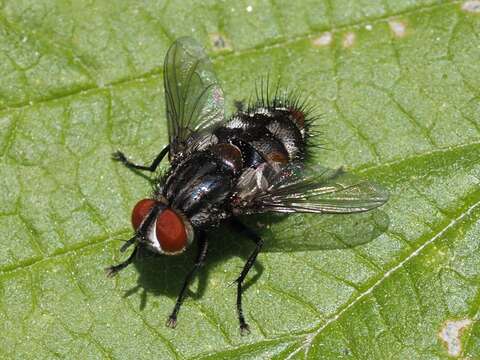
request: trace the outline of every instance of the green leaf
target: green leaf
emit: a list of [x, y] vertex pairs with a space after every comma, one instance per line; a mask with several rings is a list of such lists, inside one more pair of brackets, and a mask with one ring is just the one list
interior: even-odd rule
[[[0, 12], [0, 206], [0, 358], [174, 358], [189, 359], [262, 358], [445, 359], [450, 357], [475, 358], [480, 357], [480, 162], [480, 1], [407, 0], [198, 2], [194, 1], [143, 2], [4, 0]], [[179, 257], [148, 258], [130, 267], [113, 280], [105, 278], [103, 268], [126, 257], [118, 249], [131, 233], [129, 221], [132, 205], [150, 193], [150, 182], [109, 159], [117, 148], [140, 162], [148, 163], [167, 141], [161, 65], [168, 45], [178, 36], [192, 35], [206, 46], [232, 108], [233, 100], [248, 99], [261, 76], [280, 77], [282, 85], [305, 91], [323, 115], [317, 122], [321, 135], [316, 140], [330, 149], [316, 148], [313, 161], [329, 167], [345, 166], [356, 174], [382, 183], [392, 196], [380, 213], [389, 220], [389, 228], [371, 241], [353, 248], [332, 250], [295, 248], [295, 241], [322, 240], [328, 235], [327, 222], [341, 231], [349, 218], [295, 215], [269, 224], [261, 230], [268, 245], [289, 240], [290, 250], [261, 252], [244, 297], [245, 312], [253, 333], [240, 337], [235, 310], [235, 287], [228, 286], [236, 277], [253, 246], [223, 229], [213, 236], [208, 264], [197, 279], [181, 311], [177, 330], [163, 326], [194, 257], [194, 249]], [[355, 236], [354, 226], [346, 235]]]

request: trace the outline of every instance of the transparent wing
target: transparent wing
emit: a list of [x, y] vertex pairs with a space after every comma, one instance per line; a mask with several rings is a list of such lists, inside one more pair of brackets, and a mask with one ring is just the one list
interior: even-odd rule
[[376, 208], [384, 204], [388, 199], [388, 192], [378, 185], [370, 181], [362, 180], [353, 175], [344, 172], [342, 168], [334, 170], [320, 167], [305, 169], [298, 165], [294, 165], [282, 170], [275, 169], [266, 163], [255, 169], [248, 169], [241, 177], [237, 185], [236, 213], [245, 214], [256, 212], [269, 212], [290, 213], [294, 212], [317, 213], [334, 213], [341, 214], [363, 212]]
[[164, 83], [170, 152], [171, 157], [191, 144], [191, 136], [211, 127], [224, 119], [224, 99], [223, 92], [217, 80], [210, 60], [201, 45], [193, 39], [188, 37], [183, 37], [176, 40], [169, 49], [166, 56], [164, 66]]

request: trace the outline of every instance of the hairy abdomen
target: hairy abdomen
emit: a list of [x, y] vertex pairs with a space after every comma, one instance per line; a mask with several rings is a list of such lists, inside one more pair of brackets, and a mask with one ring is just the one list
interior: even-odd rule
[[260, 163], [265, 161], [271, 163], [286, 164], [292, 161], [305, 161], [309, 124], [304, 112], [297, 109], [285, 107], [258, 107], [247, 111], [238, 113], [222, 127], [216, 129], [215, 134], [220, 142], [227, 142], [235, 145], [241, 150], [246, 167], [256, 166]]

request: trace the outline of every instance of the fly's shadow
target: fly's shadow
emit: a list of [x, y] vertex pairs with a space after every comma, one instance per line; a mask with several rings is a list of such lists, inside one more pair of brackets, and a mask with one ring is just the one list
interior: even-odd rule
[[[389, 225], [389, 217], [384, 211], [377, 209], [366, 213], [350, 214], [348, 216], [304, 214], [286, 216], [275, 214], [266, 214], [242, 218], [244, 222], [257, 231], [265, 241], [263, 252], [291, 252], [346, 249], [353, 248], [371, 242], [385, 232]], [[145, 250], [141, 251], [134, 264], [138, 274], [137, 285], [126, 291], [123, 297], [128, 297], [141, 291], [140, 309], [145, 308], [149, 294], [156, 296], [166, 296], [174, 300], [182, 286], [183, 280], [190, 270], [195, 260], [196, 248], [195, 244], [180, 256], [155, 255]], [[207, 287], [209, 276], [216, 265], [223, 263], [234, 257], [239, 257], [246, 260], [252, 249], [252, 242], [224, 226], [207, 234], [209, 241], [209, 248], [205, 266], [198, 271], [197, 276], [198, 281], [196, 286], [192, 286], [188, 293], [189, 298], [197, 299], [203, 296]], [[250, 277], [245, 285], [245, 290], [254, 284], [260, 277], [264, 270], [260, 256], [255, 265], [255, 274]], [[236, 274], [232, 274], [232, 283], [235, 279]], [[226, 289], [230, 283], [225, 283]], [[234, 295], [232, 290], [232, 300]]]
[[[140, 311], [145, 308], [149, 295], [158, 296], [166, 296], [175, 300], [181, 289], [184, 280], [194, 264], [198, 244], [194, 244], [179, 256], [157, 255], [144, 249], [140, 251], [133, 264], [138, 273], [137, 285], [124, 292], [124, 298], [140, 293]], [[187, 292], [187, 298], [198, 299], [203, 296], [207, 287], [209, 276], [214, 268], [219, 264], [228, 262], [232, 257], [240, 257], [244, 262], [248, 257], [254, 246], [247, 238], [237, 234], [225, 225], [207, 234], [209, 242], [208, 252], [205, 264], [196, 274], [197, 283], [191, 285]], [[258, 280], [263, 272], [263, 266], [257, 261], [254, 266], [255, 272], [247, 280], [243, 287], [245, 291]], [[232, 278], [225, 285], [226, 290], [234, 282], [242, 269], [238, 269], [238, 274], [232, 274]], [[234, 298], [234, 289], [232, 285], [232, 302]]]
[[[259, 224], [264, 227], [261, 235], [272, 240], [266, 242], [263, 251], [276, 252], [292, 252], [326, 250], [349, 249], [368, 243], [385, 233], [389, 226], [390, 220], [387, 214], [382, 209], [376, 209], [372, 211], [345, 215], [341, 214], [326, 214], [319, 216], [315, 214], [301, 214], [289, 215], [285, 221], [278, 221], [285, 217], [277, 214], [265, 214], [249, 220], [249, 226]], [[274, 227], [264, 224], [270, 224], [276, 222]]]

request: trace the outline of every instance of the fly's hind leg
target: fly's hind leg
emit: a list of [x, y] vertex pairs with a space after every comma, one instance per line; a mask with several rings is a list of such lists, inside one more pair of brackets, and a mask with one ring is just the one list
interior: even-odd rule
[[188, 274], [187, 274], [173, 310], [166, 323], [166, 327], [175, 328], [177, 323], [177, 316], [184, 299], [187, 288], [197, 271], [201, 267], [205, 264], [205, 259], [207, 254], [208, 242], [205, 233], [201, 232], [198, 238], [198, 250], [196, 260], [194, 266]]
[[253, 231], [238, 220], [234, 218], [231, 224], [235, 230], [244, 235], [250, 239], [254, 242], [256, 246], [248, 258], [239, 276], [235, 281], [237, 284], [237, 299], [236, 303], [241, 335], [244, 335], [250, 333], [249, 327], [245, 320], [243, 312], [242, 301], [243, 283], [248, 273], [254, 264], [259, 253], [264, 243], [260, 236]]
[[112, 154], [112, 158], [114, 161], [118, 161], [122, 163], [129, 168], [147, 171], [154, 172], [162, 160], [169, 151], [169, 145], [167, 145], [156, 157], [153, 161], [150, 166], [136, 164], [128, 160], [122, 152], [118, 151]]

